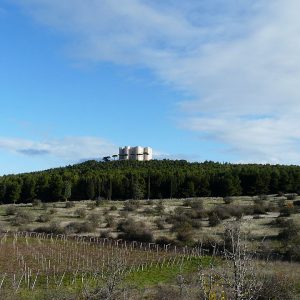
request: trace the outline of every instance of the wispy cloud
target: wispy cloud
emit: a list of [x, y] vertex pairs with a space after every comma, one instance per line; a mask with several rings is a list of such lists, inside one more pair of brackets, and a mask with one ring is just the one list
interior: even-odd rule
[[117, 148], [114, 144], [100, 138], [94, 137], [67, 137], [62, 139], [42, 141], [36, 141], [24, 139], [0, 137], [0, 149], [21, 154], [28, 156], [44, 156], [49, 155], [67, 161], [78, 161], [87, 158], [101, 158], [106, 155], [110, 155], [116, 152]]
[[181, 111], [179, 124], [189, 130], [196, 131], [199, 136], [223, 143], [225, 148], [237, 154], [238, 160], [300, 163], [299, 145], [300, 137], [300, 121], [298, 117], [300, 110], [300, 23], [298, 15], [300, 4], [299, 0], [244, 0], [186, 1], [112, 0], [102, 1], [90, 0], [87, 5], [86, 0], [13, 0], [18, 3], [38, 21], [65, 34], [77, 58], [96, 62], [109, 61], [118, 64], [133, 64], [149, 68], [163, 81], [173, 87], [184, 91], [189, 100], [183, 101], [178, 106]]

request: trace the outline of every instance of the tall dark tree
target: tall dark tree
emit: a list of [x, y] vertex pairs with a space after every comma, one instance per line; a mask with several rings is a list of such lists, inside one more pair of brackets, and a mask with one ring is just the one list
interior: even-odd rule
[[24, 178], [21, 190], [21, 200], [24, 202], [29, 202], [33, 200], [36, 196], [36, 182], [34, 177], [32, 176], [28, 176]]
[[91, 199], [91, 200], [95, 198], [95, 186], [94, 182], [92, 178], [90, 178], [87, 180], [86, 189], [86, 193], [87, 199]]

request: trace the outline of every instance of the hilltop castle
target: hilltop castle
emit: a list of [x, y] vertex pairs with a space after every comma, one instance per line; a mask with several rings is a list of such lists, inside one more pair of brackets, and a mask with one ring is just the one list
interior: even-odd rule
[[124, 147], [119, 147], [119, 160], [130, 160], [147, 161], [152, 160], [152, 148], [148, 147], [144, 147], [138, 146], [134, 147], [126, 146]]

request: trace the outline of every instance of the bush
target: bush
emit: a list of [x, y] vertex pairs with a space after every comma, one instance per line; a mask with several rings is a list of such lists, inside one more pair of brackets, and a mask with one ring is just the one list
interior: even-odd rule
[[42, 208], [43, 210], [47, 210], [49, 206], [48, 205], [47, 203], [42, 203]]
[[266, 213], [266, 209], [263, 204], [255, 204], [253, 207], [253, 214], [264, 214]]
[[78, 208], [80, 209], [75, 210], [74, 214], [78, 216], [80, 218], [85, 218], [86, 216], [86, 209], [82, 208]]
[[283, 199], [279, 199], [278, 202], [278, 207], [284, 207], [286, 202], [286, 198], [281, 198]]
[[123, 233], [119, 234], [119, 237], [124, 239], [127, 240], [145, 242], [152, 242], [153, 240], [153, 235], [143, 222], [136, 222], [131, 219], [128, 219], [124, 221], [121, 221], [118, 225], [117, 229], [123, 231]]
[[136, 200], [129, 200], [125, 201], [125, 203], [123, 209], [125, 211], [134, 211], [140, 207], [140, 202]]
[[264, 194], [259, 195], [258, 197], [260, 201], [264, 201], [268, 200], [268, 195]]
[[190, 223], [193, 228], [197, 229], [201, 229], [202, 228], [202, 224], [201, 221], [197, 220], [191, 220], [191, 222]]
[[224, 203], [227, 204], [231, 204], [233, 202], [233, 198], [228, 196], [227, 196], [223, 198]]
[[253, 215], [253, 206], [251, 205], [243, 205], [242, 207], [242, 211], [244, 215]]
[[25, 225], [30, 223], [34, 221], [34, 217], [33, 216], [30, 212], [21, 210], [18, 210], [14, 217], [10, 220], [11, 224], [11, 225], [16, 226]]
[[94, 210], [96, 207], [96, 203], [94, 202], [90, 202], [86, 204], [87, 208], [91, 210]]
[[238, 218], [236, 219], [241, 219], [244, 213], [244, 208], [242, 206], [236, 205], [228, 205], [227, 208], [228, 213], [232, 216]]
[[40, 207], [42, 205], [42, 201], [39, 199], [34, 199], [32, 203], [32, 206], [35, 207]]
[[146, 205], [148, 205], [152, 206], [154, 203], [154, 201], [150, 199], [151, 200], [147, 200], [146, 203]]
[[107, 222], [106, 227], [115, 227], [116, 224], [115, 219], [113, 216], [109, 215], [108, 214], [105, 218], [105, 219], [106, 224]]
[[209, 215], [209, 226], [213, 227], [218, 225], [218, 223], [219, 225], [221, 221], [216, 213], [213, 213]]
[[103, 238], [111, 238], [111, 234], [110, 230], [103, 230], [102, 232], [101, 230], [100, 237]]
[[11, 205], [7, 207], [5, 211], [5, 213], [7, 216], [14, 215], [16, 214], [18, 210], [16, 206], [12, 205]]
[[257, 291], [258, 295], [256, 295], [255, 299], [264, 300], [274, 299], [275, 300], [282, 300], [280, 299], [290, 300], [294, 299], [294, 293], [293, 295], [294, 289], [293, 282], [286, 276], [285, 276], [281, 273], [279, 274], [273, 274], [271, 275], [267, 278], [262, 281], [262, 287]]
[[293, 200], [293, 205], [296, 206], [300, 206], [300, 200], [295, 200], [294, 202]]
[[286, 196], [287, 200], [295, 200], [297, 196], [297, 194], [287, 194]]
[[287, 223], [288, 220], [284, 218], [279, 216], [280, 217], [278, 217], [274, 220], [272, 220], [269, 224], [269, 225], [277, 227], [281, 227], [282, 228], [286, 227]]
[[96, 208], [97, 207], [101, 206], [104, 202], [102, 200], [98, 199], [95, 201]]
[[269, 212], [273, 212], [277, 211], [276, 207], [273, 202], [269, 202], [265, 207], [266, 211]]
[[155, 219], [154, 223], [155, 223], [158, 229], [161, 230], [165, 228], [165, 223], [163, 219], [159, 218], [160, 219]]
[[51, 208], [49, 212], [49, 213], [53, 215], [53, 214], [57, 213], [57, 209], [55, 208]]
[[144, 214], [150, 215], [155, 214], [155, 210], [151, 209], [153, 208], [148, 207], [144, 209], [146, 210], [143, 211]]
[[156, 244], [162, 245], [166, 245], [174, 243], [173, 242], [173, 240], [165, 236], [161, 236], [159, 237], [155, 240]]
[[102, 221], [102, 218], [100, 214], [94, 213], [92, 215], [91, 213], [88, 217], [88, 221], [95, 227], [98, 227]]
[[159, 214], [162, 214], [164, 212], [165, 208], [164, 203], [163, 205], [163, 201], [159, 201], [155, 207], [155, 211]]
[[188, 209], [190, 210], [186, 210], [185, 209], [184, 214], [187, 216], [192, 219], [200, 219], [207, 218], [208, 216], [208, 212], [206, 210], [202, 209]]
[[293, 208], [286, 206], [284, 208], [283, 206], [280, 210], [280, 216], [283, 217], [289, 217], [293, 211]]
[[183, 206], [186, 207], [191, 207], [191, 200], [189, 199], [185, 199], [183, 202]]
[[193, 241], [193, 237], [192, 230], [191, 230], [182, 229], [178, 231], [176, 237], [177, 240], [184, 243], [189, 243]]
[[36, 232], [41, 232], [51, 234], [65, 234], [65, 232], [64, 228], [61, 227], [60, 224], [56, 223], [57, 222], [53, 222], [48, 226], [42, 226], [35, 229]]
[[193, 209], [198, 209], [200, 210], [201, 209], [202, 211], [203, 207], [203, 200], [201, 199], [196, 200], [196, 199], [190, 202], [190, 207]]
[[83, 233], [94, 232], [95, 230], [94, 226], [89, 222], [82, 222], [84, 223], [78, 222], [71, 222], [73, 223], [69, 223], [65, 228], [65, 229], [68, 234], [77, 233]]
[[282, 222], [283, 229], [279, 232], [278, 237], [278, 238], [286, 241], [290, 241], [298, 237], [298, 233], [300, 229], [299, 227], [293, 220], [289, 219], [284, 222]]
[[110, 207], [110, 210], [113, 211], [117, 211], [118, 210], [116, 206], [114, 205]]
[[51, 215], [49, 214], [42, 214], [37, 218], [37, 222], [45, 223], [50, 221], [51, 219]]
[[65, 205], [65, 208], [71, 208], [75, 207], [75, 203], [72, 201], [67, 201]]
[[212, 213], [216, 214], [220, 220], [224, 220], [230, 218], [231, 216], [230, 208], [229, 208], [226, 206], [218, 206], [213, 209]]

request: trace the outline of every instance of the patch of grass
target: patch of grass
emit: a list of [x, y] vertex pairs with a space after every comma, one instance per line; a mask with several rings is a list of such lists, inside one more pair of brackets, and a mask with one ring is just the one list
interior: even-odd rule
[[147, 267], [146, 269], [137, 271], [129, 274], [126, 279], [129, 284], [135, 285], [140, 288], [142, 288], [170, 282], [175, 279], [178, 274], [184, 274], [193, 273], [197, 271], [199, 266], [208, 267], [212, 260], [212, 258], [208, 256], [204, 257], [196, 257], [185, 261], [181, 264], [177, 264], [168, 266], [166, 265], [162, 267], [155, 265], [151, 267]]

